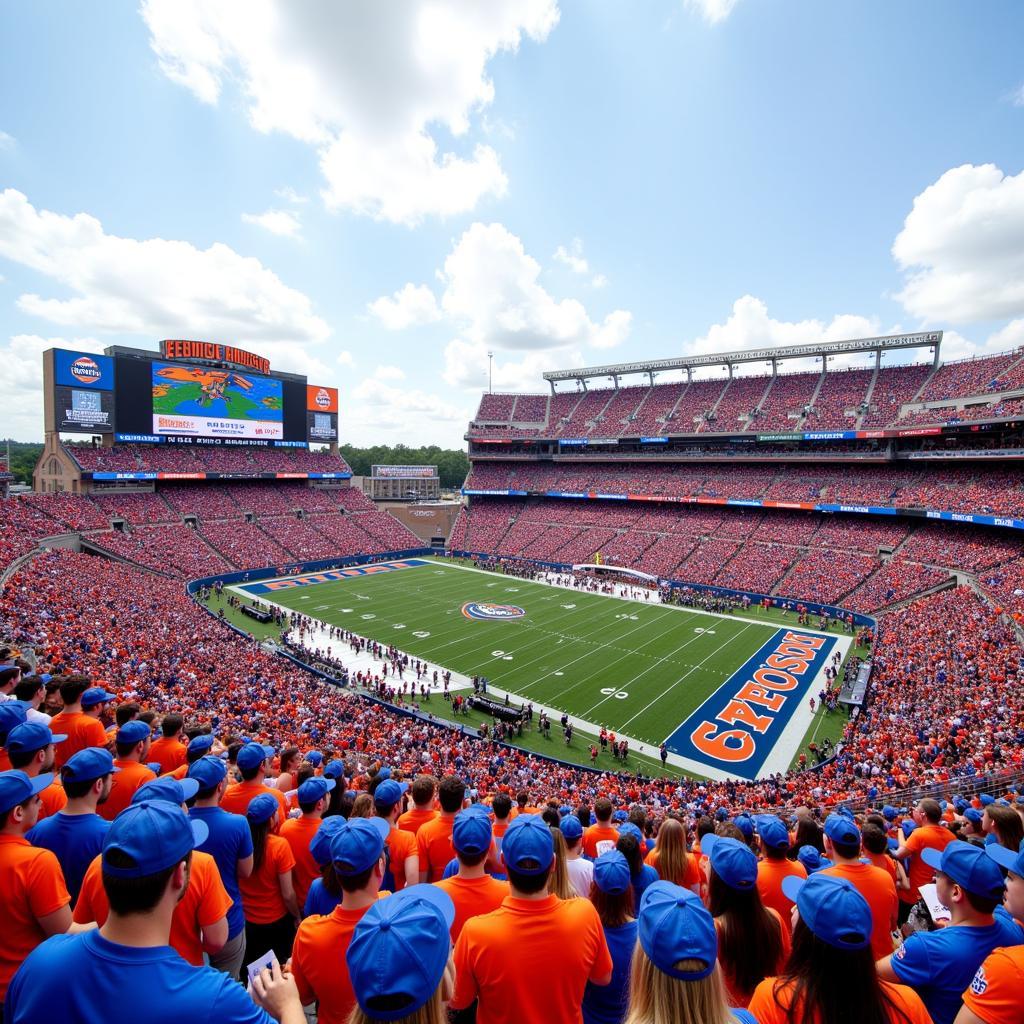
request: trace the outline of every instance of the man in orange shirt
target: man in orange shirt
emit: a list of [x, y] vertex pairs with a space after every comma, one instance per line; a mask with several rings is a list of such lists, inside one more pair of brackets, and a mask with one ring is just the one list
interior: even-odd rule
[[581, 1005], [586, 984], [607, 985], [612, 977], [613, 965], [599, 916], [590, 900], [576, 899], [563, 901], [547, 891], [554, 864], [554, 840], [550, 827], [537, 815], [519, 815], [507, 830], [501, 848], [511, 891], [500, 908], [487, 915], [470, 918], [464, 925], [454, 951], [455, 991], [449, 1007], [463, 1011], [477, 1001], [477, 1024], [568, 1024], [582, 1021]]
[[759, 838], [763, 857], [758, 866], [757, 886], [763, 903], [778, 913], [783, 922], [790, 922], [793, 903], [782, 890], [782, 882], [788, 876], [795, 875], [801, 878], [807, 878], [806, 869], [797, 861], [789, 861], [786, 856], [789, 848], [789, 837], [787, 828], [779, 818], [773, 815], [758, 815], [754, 822]]
[[106, 821], [111, 821], [130, 804], [135, 793], [140, 787], [158, 777], [146, 764], [151, 734], [148, 725], [136, 718], [120, 727], [115, 735], [116, 756], [114, 764], [118, 771], [114, 778], [108, 799], [96, 809]]
[[320, 866], [310, 851], [310, 843], [320, 826], [323, 813], [328, 804], [330, 792], [335, 788], [334, 780], [313, 776], [299, 786], [297, 794], [301, 817], [284, 820], [279, 829], [279, 835], [289, 843], [296, 863], [293, 873], [293, 880], [298, 908], [304, 907], [309, 889], [315, 879], [321, 876]]
[[346, 953], [357, 923], [377, 900], [386, 868], [385, 841], [387, 823], [379, 818], [349, 820], [337, 830], [331, 841], [330, 850], [335, 873], [342, 889], [342, 901], [330, 915], [308, 917], [300, 924], [295, 937], [290, 967], [304, 1005], [317, 1002], [319, 1024], [345, 1024], [356, 1002], [346, 962]]
[[439, 816], [423, 825], [417, 833], [417, 844], [419, 863], [419, 882], [433, 882], [441, 879], [445, 868], [455, 855], [451, 837], [455, 816], [462, 808], [465, 795], [465, 784], [458, 777], [449, 775], [444, 777], [438, 786], [438, 795], [441, 811]]
[[825, 820], [824, 831], [825, 854], [833, 861], [834, 866], [824, 870], [824, 874], [844, 878], [858, 890], [867, 902], [871, 912], [873, 925], [871, 939], [872, 954], [876, 961], [893, 953], [892, 931], [897, 927], [898, 901], [894, 879], [884, 870], [861, 861], [861, 832], [854, 823], [842, 815], [832, 814]]
[[152, 743], [148, 757], [149, 761], [160, 764], [161, 768], [160, 775], [167, 775], [186, 763], [187, 747], [181, 740], [184, 730], [184, 720], [180, 714], [167, 714], [161, 722], [161, 738]]
[[71, 924], [70, 899], [57, 858], [50, 850], [32, 847], [24, 836], [36, 823], [40, 804], [39, 794], [54, 780], [51, 774], [32, 778], [17, 769], [0, 773], [0, 919], [3, 923], [3, 940], [0, 944], [0, 1000], [4, 997], [11, 979], [27, 955], [50, 935], [66, 932]]
[[931, 848], [941, 852], [955, 837], [941, 825], [941, 807], [935, 799], [925, 798], [918, 803], [911, 814], [916, 827], [894, 852], [894, 857], [900, 861], [911, 858], [908, 872], [910, 888], [899, 892], [899, 920], [901, 924], [907, 920], [911, 909], [920, 897], [919, 887], [932, 881], [934, 870], [922, 860], [921, 854], [924, 849]]
[[419, 862], [416, 835], [398, 827], [397, 823], [402, 805], [402, 798], [409, 787], [407, 783], [386, 779], [378, 785], [374, 793], [376, 815], [389, 823], [389, 831], [386, 839], [389, 855], [389, 873], [391, 877], [384, 888], [396, 893], [409, 885], [416, 885], [419, 880]]
[[[619, 835], [618, 831], [612, 826], [611, 821], [613, 807], [610, 800], [602, 797], [595, 801], [594, 812], [597, 822], [586, 829], [583, 836], [583, 850], [585, 855], [592, 860], [609, 849], [615, 848]], [[599, 848], [599, 844], [611, 844], [603, 845]]]
[[451, 929], [452, 943], [456, 942], [466, 921], [473, 917], [487, 914], [501, 906], [510, 891], [507, 883], [498, 881], [486, 874], [485, 866], [492, 843], [492, 829], [488, 813], [482, 805], [474, 805], [458, 813], [453, 824], [452, 839], [459, 865], [458, 874], [434, 883], [451, 898], [455, 908], [455, 916]]
[[[53, 773], [56, 746], [68, 738], [63, 734], [54, 735], [47, 726], [38, 722], [26, 722], [10, 730], [5, 747], [12, 768], [23, 770], [30, 778]], [[67, 794], [55, 778], [53, 783], [39, 794], [41, 803], [38, 818], [42, 820], [62, 809], [67, 804]]]
[[436, 780], [430, 775], [420, 775], [415, 778], [411, 787], [411, 795], [414, 807], [399, 816], [398, 821], [398, 827], [415, 835], [423, 825], [437, 817], [439, 813], [434, 805], [434, 800], [436, 788]]
[[245, 815], [251, 800], [263, 793], [269, 793], [278, 801], [280, 812], [279, 816], [282, 821], [287, 818], [289, 811], [288, 803], [284, 793], [265, 784], [267, 762], [274, 754], [274, 748], [250, 741], [239, 750], [236, 761], [238, 769], [243, 781], [228, 787], [221, 801], [221, 808], [227, 812]]
[[99, 717], [107, 703], [117, 698], [100, 687], [89, 687], [89, 680], [83, 677], [71, 677], [60, 686], [60, 693], [65, 709], [50, 722], [51, 731], [69, 737], [55, 752], [55, 764], [58, 769], [72, 756], [80, 750], [91, 746], [106, 747], [108, 737]]

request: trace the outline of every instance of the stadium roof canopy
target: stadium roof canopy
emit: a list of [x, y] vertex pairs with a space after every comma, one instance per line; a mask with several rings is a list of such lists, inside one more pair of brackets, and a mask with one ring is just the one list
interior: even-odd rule
[[943, 331], [933, 331], [860, 339], [785, 346], [767, 346], [762, 348], [665, 359], [633, 362], [546, 372], [542, 375], [553, 388], [557, 382], [573, 380], [583, 382], [589, 379], [611, 377], [618, 384], [618, 377], [634, 374], [647, 374], [653, 384], [655, 373], [676, 370], [685, 370], [689, 376], [696, 369], [718, 366], [728, 367], [730, 377], [736, 364], [755, 362], [770, 362], [775, 373], [779, 361], [791, 359], [823, 358], [826, 364], [829, 357], [870, 352], [875, 353], [878, 365], [883, 352], [917, 348], [929, 348], [934, 350], [934, 364], [938, 364]]

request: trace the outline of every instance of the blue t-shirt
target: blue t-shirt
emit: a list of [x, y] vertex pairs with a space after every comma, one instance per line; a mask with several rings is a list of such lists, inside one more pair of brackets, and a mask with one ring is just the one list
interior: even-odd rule
[[138, 948], [111, 943], [95, 929], [81, 934], [53, 936], [41, 944], [27, 957], [8, 988], [4, 1016], [5, 1024], [33, 1024], [47, 1019], [65, 1024], [108, 1024], [111, 1014], [133, 1006], [151, 1024], [274, 1024], [272, 1017], [256, 1005], [233, 977], [212, 968], [191, 966], [170, 946]]
[[32, 845], [52, 851], [60, 864], [73, 906], [77, 901], [83, 879], [89, 864], [101, 851], [104, 838], [110, 824], [97, 814], [70, 815], [59, 812], [41, 820], [25, 836]]
[[303, 909], [303, 916], [307, 917], [315, 915], [329, 915], [341, 902], [341, 895], [335, 896], [330, 893], [325, 886], [322, 878], [316, 878], [308, 891], [306, 900]]
[[899, 981], [912, 987], [918, 992], [935, 1024], [952, 1024], [960, 1009], [962, 993], [969, 987], [979, 966], [995, 948], [1019, 944], [1021, 930], [1013, 923], [998, 918], [994, 924], [982, 927], [950, 926], [931, 932], [920, 932], [908, 937], [903, 946], [892, 955], [891, 965]]
[[226, 916], [229, 930], [229, 939], [236, 937], [245, 927], [244, 913], [238, 881], [237, 862], [253, 854], [253, 847], [250, 828], [245, 817], [225, 811], [218, 807], [194, 807], [188, 812], [191, 819], [203, 821], [210, 831], [207, 840], [197, 849], [212, 856], [217, 864], [224, 887], [233, 903]]
[[606, 986], [596, 986], [588, 982], [585, 989], [582, 1005], [584, 1024], [621, 1024], [628, 1009], [631, 962], [637, 939], [638, 925], [635, 920], [615, 928], [604, 927], [604, 932], [613, 965], [611, 982]]
[[634, 907], [639, 908], [641, 898], [643, 893], [650, 884], [659, 880], [659, 876], [656, 870], [649, 865], [643, 864], [640, 871], [636, 874], [631, 876], [631, 883], [633, 888], [634, 902]]

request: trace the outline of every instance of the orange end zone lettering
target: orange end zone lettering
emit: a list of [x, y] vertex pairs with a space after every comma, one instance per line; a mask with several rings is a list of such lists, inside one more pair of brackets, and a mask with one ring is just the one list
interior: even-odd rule
[[739, 690], [736, 695], [736, 699], [763, 706], [774, 712], [778, 712], [785, 702], [786, 698], [783, 694], [773, 694], [767, 689], [752, 682], [747, 682]]
[[737, 699], [732, 699], [716, 717], [721, 721], [731, 725], [745, 724], [759, 733], [766, 733], [773, 720], [770, 716], [758, 715], [749, 704]]
[[[692, 733], [690, 739], [696, 749], [707, 756], [726, 762], [737, 763], [748, 759], [756, 752], [756, 744], [751, 735], [739, 729], [726, 730], [718, 734], [718, 727], [714, 722], [704, 721]], [[729, 746], [731, 740], [734, 745]]]
[[782, 643], [792, 642], [811, 647], [815, 650], [819, 650], [826, 642], [827, 638], [823, 637], [815, 637], [810, 635], [795, 633], [788, 631], [782, 639]]
[[775, 669], [761, 668], [753, 672], [753, 681], [773, 690], [793, 690], [798, 684], [798, 680], [791, 673]]

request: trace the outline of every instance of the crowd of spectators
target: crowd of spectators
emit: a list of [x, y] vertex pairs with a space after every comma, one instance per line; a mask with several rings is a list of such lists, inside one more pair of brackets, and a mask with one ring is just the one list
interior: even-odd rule
[[235, 473], [256, 475], [263, 473], [351, 473], [350, 468], [342, 457], [326, 450], [198, 445], [194, 446], [158, 444], [116, 444], [110, 447], [69, 444], [64, 448], [85, 472]]

